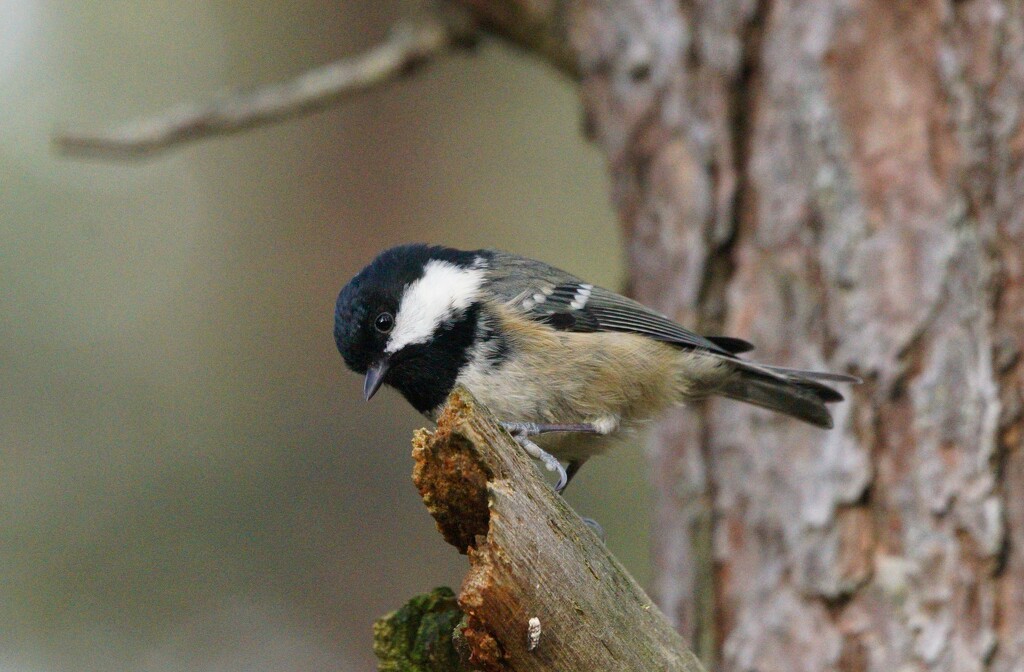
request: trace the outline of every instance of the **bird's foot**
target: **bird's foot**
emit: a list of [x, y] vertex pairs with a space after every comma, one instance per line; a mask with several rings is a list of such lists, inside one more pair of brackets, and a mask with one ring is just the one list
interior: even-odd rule
[[520, 422], [500, 422], [501, 426], [518, 442], [530, 456], [541, 461], [548, 470], [558, 473], [559, 479], [554, 490], [561, 495], [585, 460], [575, 460], [568, 463], [568, 469], [563, 468], [556, 458], [532, 441], [530, 437], [553, 432], [585, 433], [590, 434], [608, 434], [616, 428], [619, 422], [610, 418], [593, 423], [566, 423], [552, 424]]
[[546, 451], [529, 438], [530, 434], [520, 428], [510, 428], [506, 427], [510, 434], [529, 456], [542, 462], [547, 470], [558, 473], [558, 480], [554, 488], [559, 495], [568, 485], [569, 477], [566, 471], [555, 457]]
[[594, 519], [586, 517], [582, 517], [582, 521], [595, 532], [602, 543], [606, 541], [606, 534], [602, 526]]

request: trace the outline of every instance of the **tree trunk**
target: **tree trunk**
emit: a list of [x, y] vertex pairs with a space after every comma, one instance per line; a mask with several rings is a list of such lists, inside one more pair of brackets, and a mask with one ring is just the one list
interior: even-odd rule
[[503, 3], [463, 1], [500, 31], [503, 21], [530, 19], [535, 30], [517, 41], [549, 45], [565, 38], [576, 57], [588, 132], [608, 157], [614, 201], [626, 235], [635, 297], [703, 331], [749, 338], [761, 362], [855, 372], [866, 378], [835, 411], [837, 428], [828, 433], [728, 401], [677, 413], [658, 426], [650, 451], [658, 498], [656, 548], [658, 598], [711, 667], [721, 670], [1020, 670], [1024, 668], [1024, 457], [1021, 447], [1021, 351], [1024, 314], [1024, 218], [1015, 206], [1023, 183], [1021, 118], [1024, 83], [1024, 26], [1020, 2], [867, 0], [593, 0]]

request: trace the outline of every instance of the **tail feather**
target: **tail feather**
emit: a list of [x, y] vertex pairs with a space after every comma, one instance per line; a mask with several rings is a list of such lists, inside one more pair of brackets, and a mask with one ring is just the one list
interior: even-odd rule
[[833, 427], [833, 420], [825, 404], [844, 400], [838, 391], [818, 381], [823, 380], [838, 382], [857, 383], [859, 379], [846, 375], [761, 365], [742, 361], [739, 369], [718, 393], [723, 396], [787, 415], [816, 426], [828, 429]]
[[769, 365], [760, 365], [760, 367], [779, 374], [785, 376], [804, 378], [812, 380], [824, 380], [836, 382], [855, 384], [859, 384], [863, 381], [858, 377], [846, 374], [780, 367]]

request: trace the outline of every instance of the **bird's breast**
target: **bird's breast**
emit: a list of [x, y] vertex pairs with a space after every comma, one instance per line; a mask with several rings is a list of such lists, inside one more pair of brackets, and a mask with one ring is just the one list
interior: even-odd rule
[[677, 375], [680, 351], [675, 347], [634, 334], [601, 332], [597, 333], [561, 332], [524, 319], [503, 316], [501, 327], [508, 353], [500, 359], [477, 355], [460, 372], [457, 383], [463, 385], [501, 420], [542, 423], [579, 423], [612, 422], [618, 427], [628, 429], [650, 418], [666, 407], [679, 401]]

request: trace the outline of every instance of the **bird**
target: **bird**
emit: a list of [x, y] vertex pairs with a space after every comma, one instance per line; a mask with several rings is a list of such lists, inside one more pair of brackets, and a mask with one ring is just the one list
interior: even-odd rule
[[755, 347], [741, 338], [699, 335], [643, 304], [540, 261], [496, 249], [462, 250], [439, 245], [403, 244], [381, 252], [340, 290], [334, 312], [334, 341], [348, 368], [364, 377], [363, 396], [368, 402], [384, 384], [395, 389], [420, 413], [436, 421], [454, 387], [463, 386], [494, 415], [524, 449], [559, 476], [555, 489], [561, 493], [588, 459], [609, 449], [673, 406], [718, 396], [762, 407], [826, 430], [834, 425], [826, 404], [842, 401], [843, 395], [827, 383], [858, 383], [860, 379], [850, 375], [761, 364], [741, 357]]

